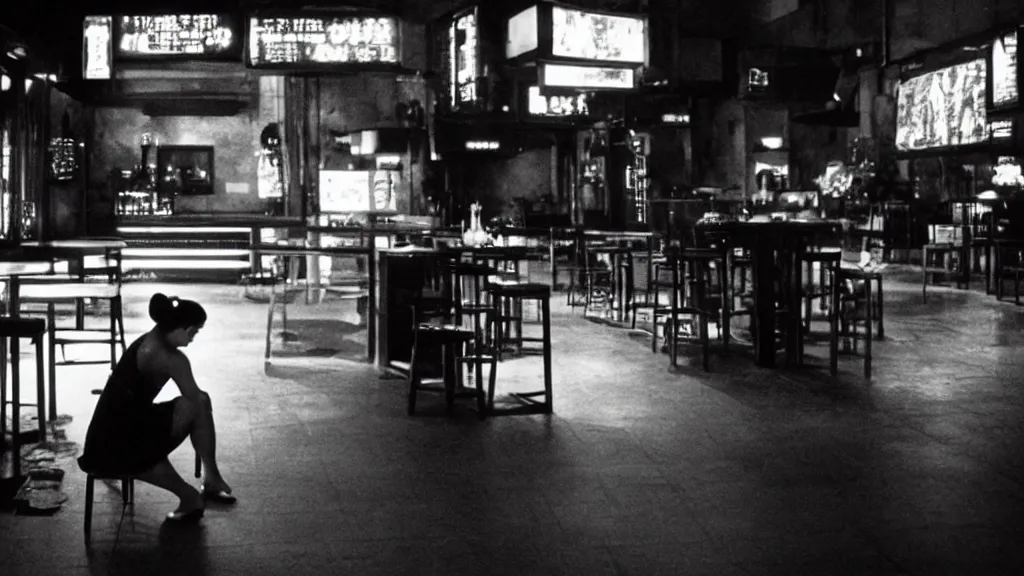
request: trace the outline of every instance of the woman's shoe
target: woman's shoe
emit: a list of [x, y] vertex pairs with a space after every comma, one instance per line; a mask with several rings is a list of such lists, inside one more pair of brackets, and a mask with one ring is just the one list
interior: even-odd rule
[[235, 496], [228, 492], [222, 490], [210, 489], [209, 490], [205, 484], [201, 486], [200, 491], [204, 498], [225, 504], [232, 504], [236, 503], [237, 499]]
[[198, 522], [204, 515], [204, 508], [198, 508], [192, 510], [183, 512], [179, 511], [174, 511], [167, 514], [166, 521], [181, 524]]

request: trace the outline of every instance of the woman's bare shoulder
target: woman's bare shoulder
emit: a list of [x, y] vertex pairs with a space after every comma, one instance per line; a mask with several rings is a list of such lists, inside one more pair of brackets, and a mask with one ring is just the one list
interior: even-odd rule
[[173, 370], [191, 366], [187, 356], [180, 351], [161, 342], [152, 335], [148, 333], [140, 344], [138, 351], [138, 363], [140, 369], [167, 373]]

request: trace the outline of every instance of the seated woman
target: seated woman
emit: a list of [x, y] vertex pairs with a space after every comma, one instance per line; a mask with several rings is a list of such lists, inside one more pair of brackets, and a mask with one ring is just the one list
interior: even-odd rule
[[[88, 430], [83, 454], [77, 461], [84, 472], [108, 475], [129, 475], [172, 492], [180, 498], [180, 506], [166, 517], [172, 521], [195, 520], [203, 516], [204, 496], [228, 502], [234, 502], [231, 490], [222, 477], [216, 461], [214, 424], [209, 396], [199, 388], [193, 376], [189, 360], [179, 348], [187, 346], [205, 324], [207, 314], [201, 305], [193, 301], [167, 297], [158, 293], [151, 298], [148, 312], [156, 324], [154, 328], [133, 342], [119, 361], [100, 396]], [[167, 456], [182, 443], [188, 435], [201, 459], [206, 473], [199, 492], [187, 483], [170, 464]], [[154, 403], [155, 399], [170, 378], [178, 387], [182, 395], [168, 402]]]

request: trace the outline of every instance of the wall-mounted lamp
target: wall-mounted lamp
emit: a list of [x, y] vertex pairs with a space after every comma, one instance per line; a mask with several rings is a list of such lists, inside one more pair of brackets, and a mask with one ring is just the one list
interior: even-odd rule
[[761, 144], [765, 149], [772, 150], [780, 150], [783, 146], [783, 137], [772, 137], [765, 137], [761, 139]]
[[0, 91], [5, 92], [9, 90], [11, 86], [11, 78], [5, 74], [0, 75]]
[[500, 149], [500, 143], [496, 141], [467, 141], [465, 144], [465, 149], [472, 151], [492, 151]]
[[38, 79], [44, 81], [48, 81], [52, 83], [56, 83], [57, 79], [55, 74], [38, 73], [33, 76]]

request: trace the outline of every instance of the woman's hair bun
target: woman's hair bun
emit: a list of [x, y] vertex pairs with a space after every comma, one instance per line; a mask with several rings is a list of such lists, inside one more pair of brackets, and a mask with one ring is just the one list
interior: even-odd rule
[[149, 314], [152, 320], [159, 325], [165, 325], [173, 323], [175, 315], [175, 308], [172, 299], [161, 293], [157, 293], [152, 296], [149, 305]]

